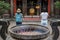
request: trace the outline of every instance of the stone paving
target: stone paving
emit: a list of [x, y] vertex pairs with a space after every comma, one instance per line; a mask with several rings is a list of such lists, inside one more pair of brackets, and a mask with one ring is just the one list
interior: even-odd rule
[[[23, 24], [40, 24], [40, 22], [23, 22]], [[11, 23], [9, 27], [15, 26], [16, 25], [14, 21], [9, 22]], [[7, 38], [6, 40], [16, 40], [12, 38], [11, 38], [9, 34], [8, 33]], [[52, 35], [51, 35], [47, 38], [43, 40], [52, 40]], [[50, 29], [50, 35], [52, 33], [52, 29], [51, 29], [50, 25], [48, 25], [49, 31]], [[0, 39], [1, 40], [2, 40], [1, 36]], [[59, 36], [58, 40], [60, 39], [60, 38]], [[60, 30], [60, 27], [59, 28]], [[8, 29], [9, 31], [9, 28]]]

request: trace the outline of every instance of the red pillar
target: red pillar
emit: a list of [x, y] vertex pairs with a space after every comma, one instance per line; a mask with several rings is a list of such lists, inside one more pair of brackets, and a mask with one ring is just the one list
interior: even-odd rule
[[16, 12], [16, 0], [13, 0], [13, 2], [14, 8], [13, 6], [14, 16]]
[[50, 7], [51, 0], [48, 0], [48, 12], [50, 15], [50, 11], [51, 7], [50, 9], [51, 5]]

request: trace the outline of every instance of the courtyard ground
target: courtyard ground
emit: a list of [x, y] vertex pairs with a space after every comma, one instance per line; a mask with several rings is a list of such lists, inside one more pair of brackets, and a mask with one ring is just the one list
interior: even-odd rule
[[[23, 24], [40, 24], [40, 22], [23, 22]], [[11, 21], [10, 24], [10, 26], [9, 27], [15, 26], [16, 25], [15, 21]], [[8, 33], [7, 38], [6, 40], [16, 40], [12, 38], [11, 38], [9, 34]], [[47, 38], [43, 40], [52, 40], [53, 35], [51, 35]], [[52, 30], [50, 25], [49, 23], [48, 27], [50, 31], [50, 35], [52, 32]], [[60, 35], [58, 39], [59, 40], [60, 39]], [[60, 32], [60, 27], [58, 27], [59, 29]], [[1, 36], [0, 39], [1, 40], [2, 40]], [[9, 28], [7, 29], [9, 30]]]

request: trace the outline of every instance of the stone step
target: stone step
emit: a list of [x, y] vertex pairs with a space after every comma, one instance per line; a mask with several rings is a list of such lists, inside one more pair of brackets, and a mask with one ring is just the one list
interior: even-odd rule
[[25, 17], [24, 16], [23, 21], [40, 21], [40, 18], [38, 17]]
[[[40, 21], [40, 17], [25, 17], [24, 16], [23, 21], [34, 21], [32, 22], [36, 21]], [[15, 18], [11, 19], [11, 20], [15, 21]]]

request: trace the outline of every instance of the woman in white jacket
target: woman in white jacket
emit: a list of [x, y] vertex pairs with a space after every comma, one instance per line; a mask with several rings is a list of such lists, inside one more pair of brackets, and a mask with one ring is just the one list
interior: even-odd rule
[[41, 25], [43, 26], [47, 26], [48, 24], [48, 12], [44, 12], [46, 11], [42, 12], [40, 15], [41, 19]]

